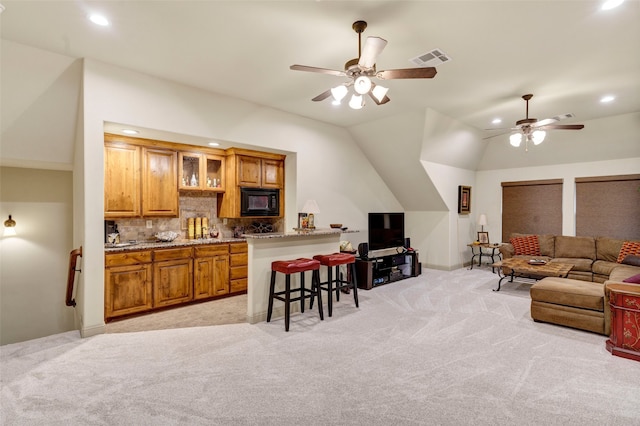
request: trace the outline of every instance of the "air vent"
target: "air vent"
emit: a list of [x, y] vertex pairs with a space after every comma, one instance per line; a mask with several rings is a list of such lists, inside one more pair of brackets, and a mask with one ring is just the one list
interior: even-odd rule
[[411, 62], [421, 67], [435, 67], [451, 60], [449, 56], [440, 50], [435, 48], [434, 50], [420, 55], [414, 58], [410, 59]]

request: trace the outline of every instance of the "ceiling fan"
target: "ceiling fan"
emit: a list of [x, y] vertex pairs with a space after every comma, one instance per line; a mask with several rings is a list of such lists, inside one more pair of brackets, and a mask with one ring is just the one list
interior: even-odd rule
[[526, 94], [522, 96], [526, 103], [526, 118], [517, 121], [515, 127], [508, 129], [484, 129], [487, 130], [509, 130], [509, 131], [483, 138], [488, 139], [508, 133], [517, 129], [518, 132], [510, 134], [510, 144], [515, 147], [519, 147], [524, 135], [525, 143], [525, 151], [528, 151], [528, 142], [533, 142], [536, 146], [544, 141], [546, 134], [546, 130], [564, 129], [565, 130], [579, 130], [584, 128], [584, 124], [554, 124], [563, 119], [575, 117], [572, 113], [564, 114], [541, 120], [534, 118], [529, 118], [529, 108], [528, 103], [534, 94]]
[[348, 77], [349, 81], [326, 91], [313, 98], [312, 101], [321, 101], [333, 96], [334, 104], [339, 104], [348, 93], [351, 86], [354, 92], [349, 102], [349, 106], [354, 109], [361, 109], [365, 104], [365, 95], [367, 95], [378, 105], [385, 104], [391, 100], [386, 94], [388, 89], [371, 81], [372, 77], [383, 80], [396, 79], [423, 78], [433, 78], [437, 72], [434, 67], [427, 67], [376, 71], [376, 59], [388, 42], [380, 37], [367, 37], [364, 46], [361, 45], [361, 35], [367, 27], [366, 21], [357, 21], [351, 26], [358, 35], [358, 58], [352, 59], [346, 62], [343, 71], [294, 64], [290, 66], [290, 70], [313, 72], [333, 75], [343, 77]]

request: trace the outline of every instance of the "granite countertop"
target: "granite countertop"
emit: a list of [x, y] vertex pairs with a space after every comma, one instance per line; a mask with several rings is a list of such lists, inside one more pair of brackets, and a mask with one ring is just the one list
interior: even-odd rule
[[244, 234], [243, 233], [243, 237], [247, 239], [266, 239], [300, 237], [302, 237], [332, 235], [347, 233], [356, 233], [360, 230], [350, 230], [334, 229], [330, 228], [322, 229], [319, 228], [314, 230], [304, 230], [287, 232], [281, 233], [282, 232], [266, 233]]
[[122, 243], [115, 246], [105, 244], [105, 253], [116, 253], [130, 251], [185, 247], [201, 245], [221, 244], [239, 242], [246, 242], [247, 239], [264, 239], [300, 237], [331, 235], [347, 233], [356, 233], [360, 230], [348, 230], [326, 228], [322, 229], [300, 231], [265, 233], [243, 234], [240, 238], [198, 239], [191, 240], [185, 239], [179, 239], [169, 242], [143, 241], [141, 242]]
[[191, 240], [179, 239], [169, 242], [160, 242], [148, 241], [129, 243], [122, 243], [116, 246], [111, 246], [105, 243], [105, 253], [115, 253], [129, 251], [159, 249], [194, 246], [197, 245], [204, 245], [219, 244], [239, 242], [246, 242], [245, 238], [210, 238], [208, 239], [197, 239]]

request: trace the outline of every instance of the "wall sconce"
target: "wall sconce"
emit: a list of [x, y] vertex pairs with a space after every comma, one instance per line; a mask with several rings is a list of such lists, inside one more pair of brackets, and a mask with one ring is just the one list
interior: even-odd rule
[[16, 234], [15, 228], [16, 224], [17, 223], [13, 220], [11, 215], [9, 215], [8, 219], [4, 221], [4, 237], [8, 237], [17, 235]]

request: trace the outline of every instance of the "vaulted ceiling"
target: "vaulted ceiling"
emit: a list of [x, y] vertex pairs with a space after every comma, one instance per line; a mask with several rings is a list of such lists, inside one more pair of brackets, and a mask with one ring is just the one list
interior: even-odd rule
[[[540, 119], [566, 113], [576, 114], [565, 123], [574, 123], [640, 111], [640, 2], [628, 0], [615, 10], [600, 11], [601, 1], [294, 1], [26, 1], [2, 0], [5, 10], [0, 16], [3, 39], [78, 58], [90, 58], [340, 126], [348, 127], [403, 114], [422, 114], [430, 108], [474, 128], [509, 127], [526, 114], [522, 94], [533, 93], [529, 114]], [[291, 63], [342, 70], [346, 61], [358, 56], [358, 37], [350, 26], [358, 19], [369, 23], [363, 36], [376, 35], [389, 41], [377, 62], [378, 69], [415, 67], [410, 59], [438, 47], [452, 59], [439, 67], [434, 79], [385, 81], [392, 102], [379, 106], [370, 102], [359, 112], [344, 105], [335, 108], [330, 101], [312, 102], [310, 98], [346, 80], [342, 77], [289, 70]], [[112, 25], [99, 28], [86, 19], [92, 11], [104, 14]], [[613, 103], [600, 104], [600, 97], [611, 94], [617, 98]], [[490, 124], [494, 118], [502, 118], [502, 125]]]

